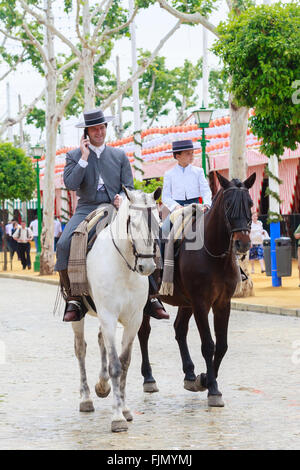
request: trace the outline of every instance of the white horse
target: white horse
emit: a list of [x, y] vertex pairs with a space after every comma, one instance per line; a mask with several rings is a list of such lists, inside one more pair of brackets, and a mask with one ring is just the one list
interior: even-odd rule
[[[139, 191], [133, 191], [123, 188], [127, 198], [123, 201], [113, 222], [99, 234], [92, 248], [87, 257], [87, 274], [90, 290], [90, 294], [96, 306], [97, 314], [90, 309], [88, 313], [99, 318], [100, 324], [98, 339], [102, 361], [99, 381], [95, 387], [96, 392], [99, 397], [106, 397], [109, 393], [111, 388], [109, 383], [111, 379], [113, 390], [113, 413], [111, 427], [113, 432], [127, 431], [128, 427], [127, 421], [132, 421], [132, 415], [126, 405], [125, 400], [126, 377], [131, 358], [131, 353], [133, 342], [142, 322], [143, 310], [148, 297], [148, 277], [155, 269], [155, 239], [157, 235], [150, 225], [151, 215], [158, 222], [158, 213], [155, 201], [159, 198], [161, 192], [160, 188], [150, 195]], [[87, 380], [85, 365], [86, 345], [84, 337], [84, 318], [80, 322], [72, 322], [75, 337], [75, 353], [79, 362], [80, 374], [80, 392], [81, 396], [80, 411], [94, 411]], [[122, 350], [120, 357], [118, 357], [115, 338], [118, 320], [123, 325]]]

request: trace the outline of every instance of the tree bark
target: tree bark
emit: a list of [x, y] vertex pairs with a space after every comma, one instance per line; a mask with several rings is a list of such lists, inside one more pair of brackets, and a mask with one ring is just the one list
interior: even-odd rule
[[248, 113], [249, 109], [245, 107], [239, 107], [234, 103], [234, 99], [231, 94], [229, 98], [230, 114], [230, 147], [229, 170], [229, 179], [236, 178], [240, 179], [242, 181], [246, 179], [247, 172], [246, 149], [246, 141], [248, 121]]
[[[54, 267], [54, 211], [55, 183], [54, 178], [55, 172], [56, 150], [56, 144], [58, 125], [59, 121], [56, 118], [56, 90], [57, 82], [55, 54], [54, 51], [54, 39], [53, 34], [48, 27], [46, 30], [47, 46], [47, 55], [49, 63], [46, 73], [46, 132], [47, 138], [43, 196], [43, 221], [41, 241], [42, 250], [40, 260], [40, 271], [41, 275], [48, 275], [53, 273]], [[46, 14], [49, 22], [53, 23], [52, 0], [45, 0]]]

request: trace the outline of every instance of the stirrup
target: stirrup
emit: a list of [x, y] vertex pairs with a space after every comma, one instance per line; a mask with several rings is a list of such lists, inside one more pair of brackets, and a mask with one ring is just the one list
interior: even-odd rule
[[[85, 315], [85, 313], [82, 307], [82, 306], [81, 302], [75, 300], [74, 300], [67, 301], [67, 303], [66, 308], [64, 314], [63, 321], [65, 321], [65, 317], [68, 312], [74, 312], [76, 316], [76, 319], [72, 320], [68, 320], [68, 322], [75, 321], [80, 321]], [[71, 310], [69, 307], [72, 305], [74, 305], [73, 310], [71, 306]]]

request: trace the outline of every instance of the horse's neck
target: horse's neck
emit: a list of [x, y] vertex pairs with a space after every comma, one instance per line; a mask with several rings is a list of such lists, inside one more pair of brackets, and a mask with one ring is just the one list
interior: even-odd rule
[[205, 244], [210, 251], [220, 253], [221, 251], [224, 252], [229, 248], [230, 240], [230, 234], [227, 226], [222, 200], [223, 198], [220, 196], [211, 209], [206, 215], [205, 219], [204, 228], [204, 234]]

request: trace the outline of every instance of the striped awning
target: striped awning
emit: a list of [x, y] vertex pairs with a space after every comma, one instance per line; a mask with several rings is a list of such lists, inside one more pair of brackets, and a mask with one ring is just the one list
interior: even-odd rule
[[[22, 208], [22, 202], [20, 199], [16, 199], [14, 200], [6, 200], [4, 204], [4, 208], [7, 210], [16, 210], [14, 209], [21, 210]], [[37, 198], [35, 198], [28, 201], [26, 201], [26, 208], [29, 209], [37, 209], [38, 205]], [[41, 206], [42, 208], [42, 204], [41, 202]]]

